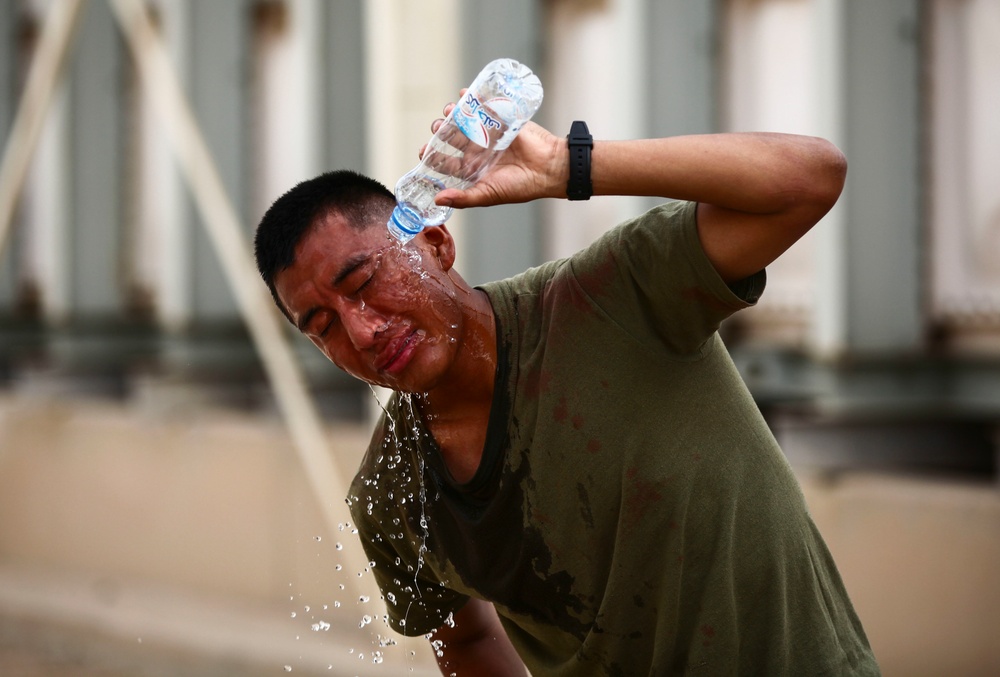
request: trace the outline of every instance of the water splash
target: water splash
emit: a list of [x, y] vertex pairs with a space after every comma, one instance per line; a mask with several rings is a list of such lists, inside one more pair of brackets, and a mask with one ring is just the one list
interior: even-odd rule
[[[409, 595], [408, 605], [398, 626], [405, 629], [412, 605], [427, 594], [420, 581], [420, 573], [424, 566], [430, 534], [427, 504], [429, 493], [426, 483], [426, 465], [424, 457], [419, 453], [414, 460], [406, 451], [410, 442], [418, 442], [430, 435], [421, 425], [420, 404], [427, 398], [426, 394], [396, 393], [400, 420], [390, 413], [375, 387], [369, 386], [372, 395], [385, 416], [386, 437], [383, 441], [382, 455], [377, 458], [378, 466], [391, 472], [401, 485], [387, 489], [386, 499], [402, 505], [415, 501], [419, 503], [417, 556], [415, 566], [406, 567], [413, 576], [412, 584], [404, 586], [396, 582]], [[379, 648], [367, 654], [373, 663], [381, 663], [384, 657], [382, 649], [396, 645], [396, 640], [378, 635], [374, 643]], [[385, 529], [389, 538], [406, 538], [400, 518], [395, 518], [392, 525], [399, 531]], [[358, 628], [370, 627], [378, 618], [365, 613], [359, 620]], [[377, 472], [364, 481], [370, 487], [376, 487], [383, 478]], [[382, 600], [395, 605], [398, 601], [393, 593], [388, 593]], [[370, 501], [362, 505], [368, 514], [374, 514], [375, 505]], [[417, 486], [411, 492], [401, 488], [415, 481]], [[348, 525], [339, 528], [357, 534], [359, 530]], [[366, 595], [358, 599], [358, 604], [367, 604], [370, 600]], [[380, 618], [389, 627], [390, 623], [388, 614]], [[358, 505], [359, 497], [354, 496], [348, 501]], [[409, 660], [415, 659], [416, 652], [408, 651]], [[363, 660], [366, 655], [360, 652], [356, 656]], [[369, 568], [375, 567], [375, 562], [368, 562]], [[341, 604], [335, 601], [335, 608]], [[452, 330], [458, 329], [453, 323]], [[401, 564], [397, 557], [397, 566]]]
[[[419, 573], [424, 563], [424, 556], [427, 551], [427, 542], [429, 538], [429, 524], [427, 520], [426, 509], [427, 492], [424, 480], [425, 474], [425, 460], [422, 454], [417, 454], [418, 468], [418, 495], [420, 507], [419, 525], [421, 529], [421, 542], [418, 548], [417, 566], [414, 572], [414, 588], [418, 597], [422, 597], [419, 585]], [[407, 408], [412, 426], [411, 429], [415, 440], [419, 439], [422, 433], [418, 424], [419, 418], [413, 404], [413, 397], [410, 393], [400, 394], [400, 400]]]

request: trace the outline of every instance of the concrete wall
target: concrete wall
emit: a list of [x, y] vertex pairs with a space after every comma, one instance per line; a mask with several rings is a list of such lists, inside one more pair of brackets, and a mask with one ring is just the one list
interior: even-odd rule
[[[269, 414], [255, 415], [181, 408], [167, 412], [138, 403], [127, 406], [94, 399], [71, 401], [0, 396], [0, 621], [0, 641], [29, 641], [18, 636], [24, 623], [73, 627], [76, 637], [97, 631], [113, 639], [129, 642], [132, 655], [169, 649], [241, 662], [235, 669], [231, 661], [210, 674], [246, 674], [245, 665], [270, 664], [272, 675], [283, 666], [325, 674], [385, 674], [384, 670], [426, 670], [430, 656], [426, 640], [418, 639], [382, 647], [379, 636], [392, 634], [379, 620], [362, 626], [366, 615], [378, 620], [385, 610], [376, 594], [364, 602], [356, 588], [359, 572], [342, 568], [339, 547], [359, 549], [349, 525], [336, 534], [327, 531], [281, 421]], [[366, 447], [368, 433], [358, 426], [345, 425], [328, 428], [332, 449], [356, 456]], [[343, 501], [342, 492], [331, 486], [329, 501]], [[344, 673], [324, 671], [329, 664], [344, 669]], [[120, 645], [105, 652], [121, 656]], [[372, 660], [383, 651], [381, 664]]]
[[[171, 643], [206, 653], [223, 651], [304, 670], [329, 663], [388, 675], [390, 662], [420, 669], [429, 659], [422, 639], [378, 649], [379, 622], [359, 629], [365, 613], [376, 617], [382, 609], [377, 599], [363, 605], [350, 590], [350, 572], [337, 572], [337, 542], [357, 548], [350, 534], [327, 534], [280, 421], [266, 414], [187, 410], [164, 411], [143, 403], [123, 404], [92, 399], [72, 401], [0, 395], [0, 607], [36, 621], [70, 621], [127, 639], [134, 654]], [[1000, 674], [1000, 649], [995, 642], [1000, 619], [1000, 492], [991, 481], [960, 481], [941, 478], [853, 472], [799, 472], [814, 517], [833, 552], [887, 676]], [[335, 453], [356, 456], [366, 443], [368, 433], [360, 426], [345, 424], [328, 429]], [[372, 664], [373, 650], [384, 650], [387, 664]], [[330, 631], [311, 630], [319, 620], [333, 624]]]
[[1000, 675], [1000, 647], [997, 643], [1000, 619], [1000, 491], [994, 484], [918, 477], [850, 473], [827, 479], [805, 475], [801, 477], [812, 513], [834, 556], [886, 676], [915, 677], [949, 675]]

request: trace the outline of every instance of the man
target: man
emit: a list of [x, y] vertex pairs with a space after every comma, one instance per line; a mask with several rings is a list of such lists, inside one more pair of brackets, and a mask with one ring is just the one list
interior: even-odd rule
[[799, 487], [715, 331], [724, 318], [756, 301], [764, 286], [764, 269], [832, 208], [843, 186], [847, 164], [838, 149], [820, 139], [772, 134], [711, 135], [594, 143], [590, 162], [570, 167], [567, 140], [529, 123], [493, 170], [476, 187], [441, 191], [435, 201], [460, 208], [593, 194], [658, 196], [674, 200], [614, 229], [580, 254], [474, 289], [455, 272], [455, 244], [445, 225], [427, 228], [405, 247], [388, 236], [384, 225], [395, 204], [388, 189], [349, 171], [330, 173], [296, 186], [272, 206], [257, 231], [258, 266], [282, 312], [334, 362], [359, 379], [395, 390], [348, 497], [393, 627], [406, 635], [431, 634], [443, 674], [478, 675], [586, 675], [691, 674], [874, 675], [879, 671], [838, 573], [806, 510]]

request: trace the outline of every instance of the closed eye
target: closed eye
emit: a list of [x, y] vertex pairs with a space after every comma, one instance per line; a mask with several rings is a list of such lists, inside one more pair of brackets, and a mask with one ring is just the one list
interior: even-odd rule
[[318, 335], [320, 338], [324, 338], [332, 327], [336, 323], [337, 319], [335, 315], [331, 315], [329, 320], [323, 327], [320, 331]]
[[374, 257], [371, 272], [355, 290], [354, 295], [358, 295], [375, 280], [380, 269], [382, 260], [381, 252]]
[[361, 293], [374, 279], [375, 276], [374, 273], [370, 276], [356, 289], [355, 294]]

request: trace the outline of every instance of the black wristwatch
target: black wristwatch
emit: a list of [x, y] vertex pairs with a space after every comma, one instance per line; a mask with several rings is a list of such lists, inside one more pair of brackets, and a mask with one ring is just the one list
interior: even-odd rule
[[591, 178], [591, 154], [593, 146], [593, 139], [585, 122], [581, 121], [573, 121], [570, 132], [567, 136], [570, 156], [569, 178], [567, 188], [567, 199], [572, 200], [589, 200], [593, 193], [593, 188]]

